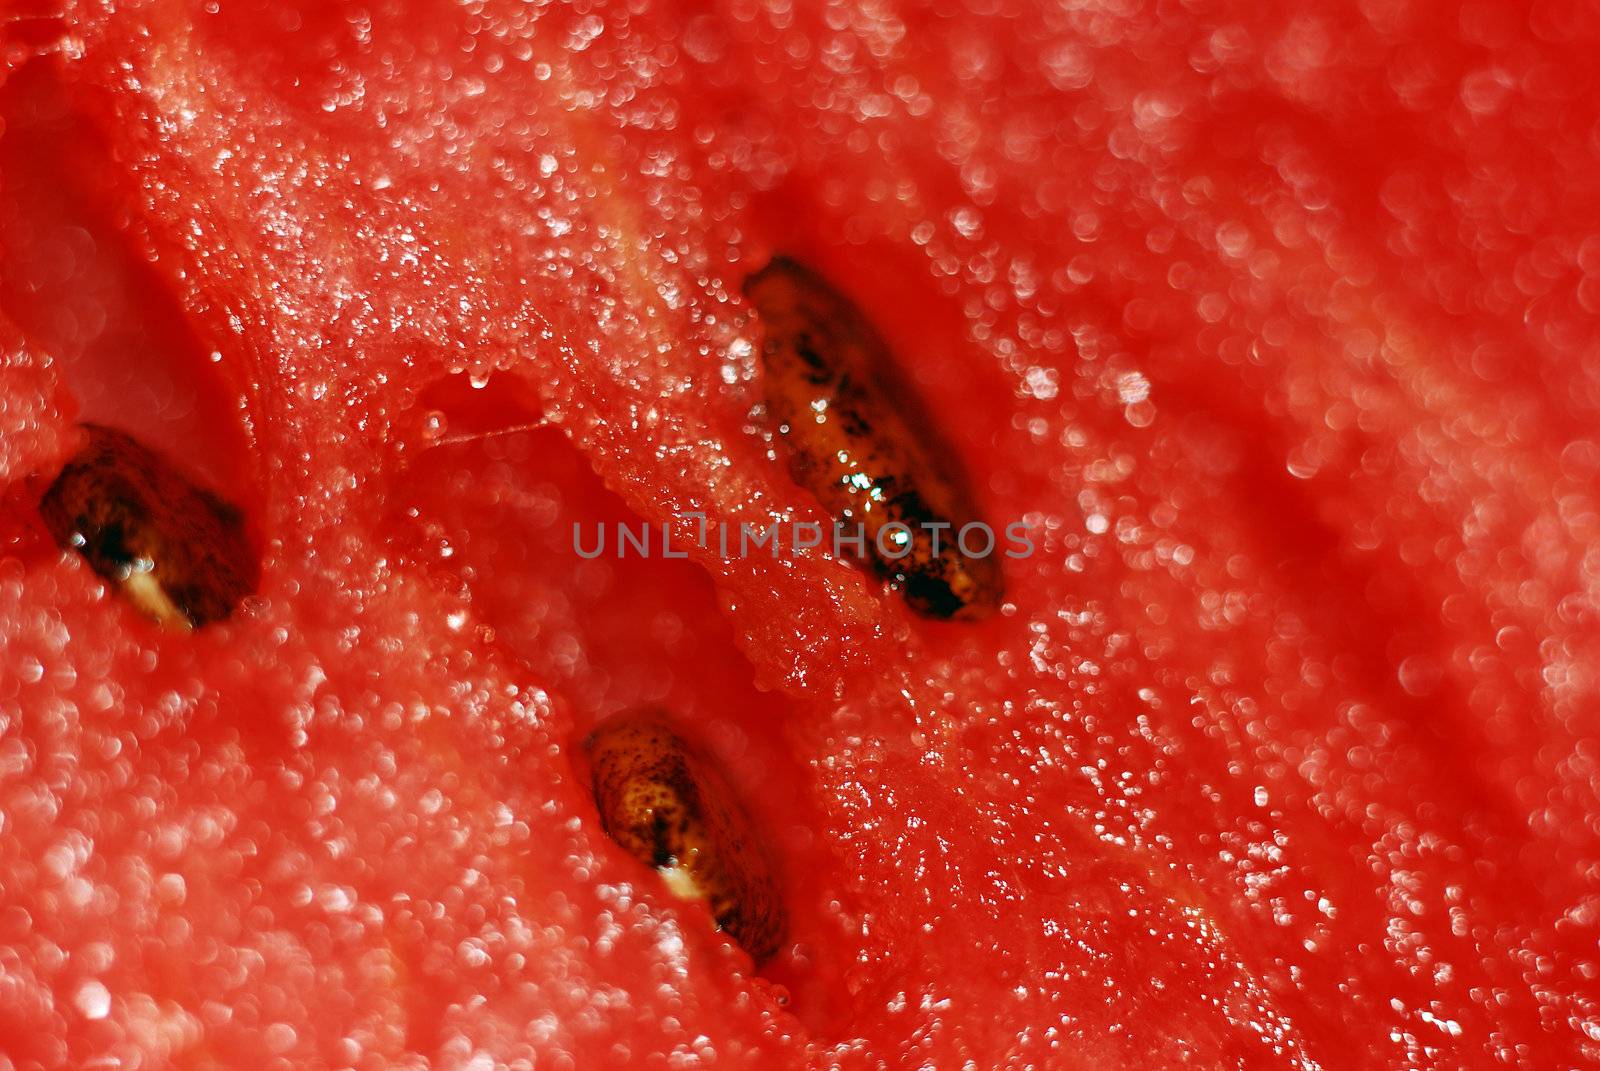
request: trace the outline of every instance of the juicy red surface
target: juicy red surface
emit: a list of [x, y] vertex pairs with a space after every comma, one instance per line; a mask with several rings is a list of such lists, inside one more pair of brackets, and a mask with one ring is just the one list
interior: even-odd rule
[[[1594, 10], [1580, 2], [1320, 5], [931, 3], [359, 4], [156, 0], [20, 22], [3, 54], [0, 319], [0, 1057], [14, 1066], [524, 1066], [1581, 1067], [1600, 1060], [1597, 658], [1600, 245]], [[1032, 521], [1041, 551], [1008, 567], [1012, 608], [977, 627], [925, 624], [830, 558], [580, 563], [565, 541], [574, 520], [814, 517], [764, 433], [742, 275], [780, 248], [824, 271], [877, 318], [980, 483], [990, 519]], [[43, 538], [26, 496], [69, 450], [71, 422], [110, 409], [248, 506], [266, 547], [262, 595], [239, 619], [189, 637], [155, 631]], [[677, 708], [749, 795], [784, 871], [796, 942], [759, 978], [739, 952], [603, 838], [571, 755], [595, 718], [650, 698]]]

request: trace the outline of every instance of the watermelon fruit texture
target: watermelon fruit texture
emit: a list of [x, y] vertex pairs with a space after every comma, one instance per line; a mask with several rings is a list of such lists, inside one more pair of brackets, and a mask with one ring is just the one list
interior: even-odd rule
[[[1581, 0], [1320, 3], [719, 0], [615, 3], [23, 0], [0, 19], [0, 1058], [0, 1067], [1582, 1068], [1600, 1065], [1600, 737], [1597, 733], [1600, 221], [1600, 13]], [[765, 414], [745, 277], [782, 252], [828, 277], [874, 319], [997, 522], [1027, 519], [1038, 553], [1006, 564], [1007, 607], [983, 622], [929, 623], [832, 555], [726, 560], [693, 544], [691, 510], [731, 524], [823, 516], [789, 477]], [[230, 620], [185, 634], [148, 623], [44, 530], [35, 503], [77, 445], [80, 420], [121, 426], [242, 507], [261, 558], [260, 591]], [[768, 843], [788, 913], [787, 945], [761, 967], [603, 833], [577, 742], [604, 718], [645, 705], [666, 708], [720, 764]], [[572, 524], [668, 523], [689, 557], [578, 560]]]

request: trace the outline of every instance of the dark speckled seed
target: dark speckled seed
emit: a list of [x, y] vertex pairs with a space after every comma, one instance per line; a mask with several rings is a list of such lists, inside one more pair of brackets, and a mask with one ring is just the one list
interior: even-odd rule
[[638, 860], [661, 871], [679, 897], [705, 900], [716, 923], [744, 948], [758, 964], [771, 956], [782, 944], [787, 921], [773, 870], [747, 816], [711, 760], [690, 747], [658, 713], [645, 712], [609, 720], [586, 740], [592, 771], [592, 787], [604, 830]]
[[117, 585], [122, 594], [143, 612], [170, 628], [196, 627], [227, 617], [258, 584], [258, 565], [244, 534], [238, 509], [192, 482], [171, 463], [124, 432], [96, 425], [84, 425], [87, 443], [67, 464], [42, 496], [39, 510], [46, 526], [60, 545], [78, 551], [96, 573]]
[[[964, 554], [956, 533], [979, 518], [954, 452], [926, 421], [916, 418], [916, 399], [898, 376], [885, 343], [858, 308], [820, 276], [789, 258], [779, 257], [748, 278], [743, 289], [758, 314], [766, 404], [788, 449], [791, 474], [853, 535], [859, 523], [865, 535], [865, 560], [875, 572], [900, 590], [913, 611], [935, 618], [980, 618], [998, 606], [1003, 594], [1002, 573], [994, 557]], [[883, 543], [904, 553], [896, 558], [882, 552], [878, 534], [897, 522], [910, 528], [909, 547], [891, 542], [899, 529], [889, 529]]]

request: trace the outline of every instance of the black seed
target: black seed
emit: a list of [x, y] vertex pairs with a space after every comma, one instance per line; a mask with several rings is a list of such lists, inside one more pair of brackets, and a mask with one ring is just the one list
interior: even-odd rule
[[787, 922], [773, 870], [755, 835], [748, 816], [713, 763], [676, 734], [658, 713], [645, 712], [610, 720], [586, 740], [592, 771], [592, 786], [602, 825], [609, 836], [641, 862], [661, 870], [674, 870], [694, 890], [691, 895], [706, 900], [717, 925], [741, 945], [759, 965], [781, 946]]
[[59, 545], [76, 550], [97, 574], [114, 583], [140, 609], [163, 624], [194, 628], [227, 617], [258, 583], [258, 564], [244, 534], [240, 510], [185, 477], [170, 461], [123, 432], [96, 425], [84, 425], [87, 442], [62, 470], [41, 498], [40, 514]]
[[[952, 450], [921, 415], [918, 401], [899, 376], [885, 343], [859, 309], [821, 277], [789, 258], [779, 256], [746, 280], [744, 289], [757, 314], [762, 334], [761, 352], [767, 407], [788, 450], [791, 474], [853, 535], [860, 522], [867, 541], [865, 560], [880, 577], [901, 588], [911, 609], [930, 617], [978, 618], [990, 613], [1002, 599], [1004, 581], [994, 556], [972, 557], [961, 551], [954, 534], [977, 517], [964, 474]], [[910, 528], [910, 548], [904, 556], [892, 559], [877, 549], [877, 532], [896, 521]], [[936, 551], [931, 525], [943, 524]]]

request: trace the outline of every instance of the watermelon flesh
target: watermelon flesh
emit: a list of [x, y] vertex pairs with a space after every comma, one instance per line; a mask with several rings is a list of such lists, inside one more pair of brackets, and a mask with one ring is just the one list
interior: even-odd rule
[[[1600, 22], [1586, 4], [1171, 5], [656, 3], [153, 2], [26, 7], [6, 30], [0, 123], [0, 1067], [917, 1067], [1570, 1068], [1600, 1063], [1600, 734], [1599, 365], [1590, 351], [1600, 313], [1600, 101], [1589, 66]], [[823, 518], [789, 477], [765, 419], [744, 278], [781, 251], [823, 273], [874, 319], [970, 471], [990, 522], [1029, 521], [1039, 550], [1005, 565], [1009, 606], [985, 622], [928, 623], [830, 555], [726, 560], [694, 544], [692, 511], [732, 525]], [[48, 538], [32, 505], [85, 419], [123, 426], [244, 507], [262, 546], [261, 591], [236, 618], [185, 636], [150, 625]], [[578, 740], [602, 720], [645, 703], [667, 707], [726, 768], [781, 871], [790, 944], [762, 968], [604, 835], [577, 762]], [[618, 521], [673, 526], [687, 559], [577, 558], [570, 529]]]

